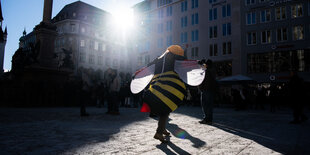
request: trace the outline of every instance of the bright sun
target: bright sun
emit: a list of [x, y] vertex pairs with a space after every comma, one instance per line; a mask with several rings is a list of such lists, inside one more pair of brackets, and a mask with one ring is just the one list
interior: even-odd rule
[[134, 19], [133, 10], [129, 8], [124, 8], [120, 9], [114, 11], [116, 12], [112, 12], [114, 25], [118, 28], [120, 28], [124, 30], [129, 30], [133, 28], [134, 24]]

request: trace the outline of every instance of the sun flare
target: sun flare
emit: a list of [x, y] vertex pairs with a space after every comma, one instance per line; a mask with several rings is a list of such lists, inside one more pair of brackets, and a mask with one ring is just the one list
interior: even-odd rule
[[121, 8], [123, 9], [114, 10], [116, 11], [112, 12], [113, 18], [113, 24], [114, 24], [116, 28], [120, 28], [124, 30], [129, 30], [133, 28], [134, 26], [134, 19], [133, 10], [129, 8]]

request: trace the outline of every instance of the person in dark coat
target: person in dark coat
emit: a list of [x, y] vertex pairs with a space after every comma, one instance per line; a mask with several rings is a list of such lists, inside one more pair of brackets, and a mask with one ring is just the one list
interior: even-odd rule
[[112, 77], [113, 77], [109, 88], [109, 92], [111, 99], [110, 101], [112, 102], [111, 105], [111, 110], [110, 114], [114, 115], [118, 115], [120, 114], [119, 111], [119, 93], [121, 85], [121, 80], [119, 76], [118, 75], [117, 70], [114, 70], [113, 73]]
[[290, 99], [290, 103], [292, 104], [293, 112], [293, 117], [294, 119], [289, 123], [294, 124], [298, 124], [309, 119], [307, 117], [303, 112], [303, 110], [306, 99], [305, 98], [306, 94], [306, 90], [304, 86], [304, 82], [302, 78], [300, 78], [296, 72], [292, 72], [292, 76], [290, 80], [288, 85], [289, 89]]
[[203, 120], [199, 121], [199, 123], [204, 124], [212, 124], [213, 118], [213, 110], [214, 98], [216, 91], [216, 86], [217, 84], [215, 79], [216, 75], [214, 68], [213, 70], [213, 65], [212, 60], [209, 60], [205, 61], [204, 58], [201, 62], [205, 68], [206, 71], [204, 80], [199, 86], [200, 91], [201, 89], [201, 104], [203, 112], [204, 115]]
[[83, 82], [82, 89], [82, 94], [81, 92], [82, 98], [80, 109], [80, 116], [88, 116], [90, 115], [86, 112], [86, 108], [85, 106], [87, 103], [89, 99], [90, 93], [90, 88], [87, 82]]

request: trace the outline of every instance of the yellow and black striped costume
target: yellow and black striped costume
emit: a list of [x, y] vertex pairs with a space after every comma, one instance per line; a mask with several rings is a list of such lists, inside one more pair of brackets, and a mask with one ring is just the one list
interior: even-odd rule
[[178, 74], [173, 71], [168, 71], [160, 74], [156, 74], [153, 78], [147, 91], [146, 90], [145, 98], [145, 102], [150, 106], [152, 113], [159, 114], [157, 115], [165, 114], [169, 113], [177, 109], [177, 108], [182, 102], [184, 98], [186, 91], [186, 87], [184, 83], [179, 77]]
[[144, 96], [144, 102], [148, 104], [150, 108], [152, 113], [159, 115], [169, 114], [171, 112], [177, 109], [183, 101], [186, 92], [186, 88], [185, 83], [181, 80], [179, 76], [174, 70], [174, 66], [175, 60], [182, 60], [186, 59], [181, 55], [171, 52], [167, 52], [164, 57], [158, 58], [148, 65], [155, 64], [155, 74], [151, 81], [147, 90]]

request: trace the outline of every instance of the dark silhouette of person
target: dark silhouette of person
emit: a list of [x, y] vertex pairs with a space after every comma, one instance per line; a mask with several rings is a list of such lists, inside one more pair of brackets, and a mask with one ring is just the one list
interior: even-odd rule
[[109, 93], [111, 98], [110, 102], [111, 102], [110, 106], [112, 106], [111, 109], [110, 114], [114, 115], [118, 115], [120, 114], [119, 111], [119, 93], [121, 85], [121, 80], [119, 76], [118, 75], [117, 70], [115, 70], [114, 72], [113, 70], [111, 85], [110, 83], [110, 87], [109, 89], [110, 93]]
[[241, 110], [242, 108], [242, 104], [243, 100], [242, 98], [239, 90], [235, 89], [232, 88], [231, 90], [231, 94], [233, 99], [233, 103], [235, 107], [235, 110]]
[[107, 101], [107, 110], [106, 114], [112, 114], [113, 108], [113, 100], [110, 90], [111, 84], [114, 77], [113, 76], [113, 71], [110, 67], [106, 72], [106, 78], [105, 80], [106, 84], [106, 88], [105, 97]]
[[163, 54], [163, 55], [157, 58], [148, 65], [149, 66], [155, 64], [155, 69], [154, 74], [155, 74], [148, 88], [145, 92], [144, 98], [144, 102], [150, 107], [150, 111], [159, 117], [158, 126], [154, 138], [159, 140], [162, 142], [169, 142], [163, 135], [163, 134], [167, 136], [171, 134], [166, 130], [166, 126], [169, 114], [173, 111], [179, 106], [180, 106], [183, 101], [186, 91], [186, 87], [184, 81], [183, 83], [178, 74], [174, 72], [174, 68], [175, 60], [185, 60], [184, 54], [184, 50], [180, 46], [176, 45], [171, 45]]
[[131, 104], [130, 95], [131, 95], [130, 92], [131, 94], [130, 90], [130, 86], [128, 85], [130, 85], [129, 81], [126, 81], [124, 84], [124, 91], [125, 103], [125, 107], [130, 107], [128, 108], [132, 107], [136, 108], [139, 106], [135, 105], [133, 105]]
[[293, 120], [289, 123], [294, 124], [298, 124], [308, 119], [306, 115], [303, 112], [304, 105], [306, 100], [305, 98], [306, 92], [306, 90], [304, 86], [304, 82], [303, 79], [298, 76], [297, 71], [296, 73], [295, 71], [291, 73], [292, 75], [290, 80], [288, 84], [289, 90], [290, 102], [292, 106], [293, 112]]
[[242, 91], [243, 97], [244, 95], [243, 103], [241, 107], [242, 110], [248, 109], [247, 108], [250, 104], [250, 92], [248, 87], [247, 86], [243, 86]]
[[104, 90], [105, 88], [103, 83], [99, 83], [96, 87], [95, 89], [96, 97], [96, 106], [100, 108], [101, 107], [104, 105], [104, 94], [105, 96]]
[[277, 87], [277, 85], [276, 84], [272, 84], [270, 88], [269, 98], [268, 101], [270, 105], [270, 112], [275, 112], [276, 110], [276, 104], [278, 99], [279, 99], [280, 94], [279, 90], [280, 91]]
[[215, 71], [213, 68], [213, 64], [212, 60], [209, 60], [209, 59], [205, 62], [204, 58], [201, 62], [202, 62], [203, 66], [205, 69], [205, 77], [203, 82], [199, 85], [199, 89], [201, 90], [201, 104], [203, 112], [204, 115], [203, 120], [199, 121], [199, 123], [204, 124], [212, 124], [213, 118], [213, 111], [214, 99], [216, 91], [216, 79], [215, 81], [216, 75]]
[[86, 108], [85, 105], [86, 105], [89, 98], [90, 92], [90, 88], [87, 82], [83, 82], [82, 88], [82, 92], [81, 96], [82, 94], [82, 99], [80, 109], [80, 115], [83, 116], [88, 116], [90, 115], [86, 112]]
[[266, 90], [263, 86], [259, 86], [261, 87], [258, 87], [256, 91], [257, 93], [257, 100], [255, 108], [258, 109], [264, 110], [265, 109], [264, 104], [266, 101]]

